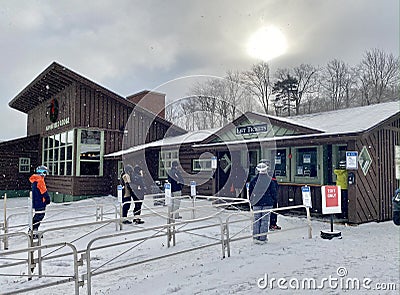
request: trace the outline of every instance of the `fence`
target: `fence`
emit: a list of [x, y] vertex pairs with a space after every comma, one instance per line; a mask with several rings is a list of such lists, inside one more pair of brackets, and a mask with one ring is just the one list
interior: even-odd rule
[[[70, 242], [47, 245], [41, 245], [41, 235], [56, 231], [64, 231], [72, 228], [97, 225], [102, 226], [106, 224], [115, 223], [121, 226], [121, 217], [107, 220], [102, 220], [86, 223], [49, 228], [39, 233], [38, 245], [34, 245], [26, 233], [7, 233], [8, 237], [19, 234], [27, 236], [28, 248], [0, 253], [4, 256], [19, 253], [24, 253], [28, 255], [21, 261], [5, 265], [0, 268], [4, 268], [27, 263], [28, 269], [28, 279], [33, 276], [34, 267], [38, 265], [38, 277], [47, 277], [42, 271], [43, 261], [71, 255], [74, 257], [73, 264], [74, 274], [65, 279], [54, 282], [41, 284], [40, 288], [74, 281], [75, 294], [79, 294], [79, 286], [87, 285], [87, 294], [91, 294], [93, 277], [125, 268], [134, 266], [209, 247], [221, 246], [221, 258], [230, 257], [231, 253], [231, 244], [237, 241], [254, 237], [250, 234], [239, 235], [252, 227], [253, 211], [239, 211], [229, 214], [223, 221], [222, 212], [226, 215], [226, 207], [234, 208], [238, 205], [248, 203], [247, 200], [232, 198], [219, 198], [208, 196], [199, 196], [189, 199], [183, 195], [183, 201], [188, 200], [189, 206], [180, 209], [181, 212], [190, 211], [193, 219], [177, 222], [172, 217], [169, 207], [152, 208], [152, 213], [143, 216], [158, 216], [165, 220], [166, 224], [143, 228], [135, 230], [119, 232], [95, 237], [88, 242], [86, 248], [79, 250]], [[176, 237], [183, 234], [190, 234], [209, 239], [213, 241], [182, 250], [172, 251], [151, 257], [147, 257], [133, 262], [124, 261], [120, 264], [115, 262], [118, 258], [146, 242], [153, 239], [165, 238], [169, 248], [176, 245]], [[111, 259], [102, 265], [93, 267], [93, 252], [112, 249], [123, 245], [132, 245], [129, 249]], [[307, 212], [307, 219], [308, 235], [311, 239], [311, 221], [308, 207], [302, 206], [292, 206], [290, 207], [268, 209], [263, 212], [278, 212], [282, 210], [305, 208]], [[41, 250], [47, 248], [68, 245], [73, 251], [54, 255], [53, 252], [42, 255]], [[219, 210], [214, 215], [196, 218], [200, 213], [211, 206], [208, 201], [214, 201], [212, 208]], [[200, 234], [201, 230], [217, 227], [219, 234], [219, 238]], [[230, 229], [233, 223], [246, 223], [237, 234], [230, 234]], [[82, 266], [86, 261], [86, 268], [78, 279], [78, 266]], [[39, 287], [31, 286], [14, 292], [28, 291]], [[101, 242], [111, 241], [107, 244], [102, 244], [94, 247]], [[201, 206], [199, 202], [206, 202], [207, 204]], [[37, 251], [37, 259], [32, 256]], [[243, 219], [232, 220], [237, 216]], [[194, 225], [194, 227], [184, 228], [189, 225]], [[210, 224], [203, 224], [207, 222], [214, 221]], [[115, 264], [109, 267], [111, 261]], [[77, 260], [80, 253], [82, 258]], [[6, 294], [15, 294], [11, 292]]]

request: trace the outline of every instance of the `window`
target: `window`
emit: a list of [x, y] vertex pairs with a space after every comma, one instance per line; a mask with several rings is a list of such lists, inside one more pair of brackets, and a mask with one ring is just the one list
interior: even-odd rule
[[167, 172], [171, 169], [173, 160], [174, 161], [179, 161], [178, 152], [177, 150], [172, 150], [168, 151], [160, 151], [159, 164], [159, 178], [162, 179], [166, 179], [167, 177]]
[[104, 131], [94, 130], [78, 130], [77, 167], [77, 176], [91, 176], [89, 175], [98, 176], [102, 176], [103, 172], [103, 163], [104, 135]]
[[195, 171], [212, 171], [211, 164], [211, 158], [209, 159], [193, 159], [192, 162], [192, 170]]
[[317, 156], [317, 148], [315, 147], [313, 148], [298, 148], [296, 154], [296, 169], [295, 174], [296, 176], [313, 177], [317, 177], [317, 169], [318, 165]]
[[278, 149], [275, 151], [271, 151], [271, 158], [274, 159], [275, 171], [275, 175], [278, 177], [286, 177], [287, 174], [286, 169], [286, 162], [287, 156], [286, 149]]
[[19, 172], [22, 173], [29, 173], [30, 171], [30, 158], [19, 158]]
[[73, 175], [72, 167], [73, 159], [74, 133], [74, 129], [66, 132], [58, 134], [52, 135], [48, 137], [43, 138], [43, 144], [42, 161], [43, 165], [47, 166], [49, 170], [49, 175]]

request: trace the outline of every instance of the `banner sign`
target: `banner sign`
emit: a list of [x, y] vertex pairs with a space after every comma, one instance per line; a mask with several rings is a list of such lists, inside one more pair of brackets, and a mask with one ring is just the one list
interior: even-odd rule
[[341, 213], [341, 191], [340, 186], [323, 186], [321, 187], [322, 199], [322, 213], [325, 214], [332, 214]]
[[357, 170], [358, 168], [358, 152], [356, 151], [346, 151], [346, 169], [349, 170]]
[[196, 183], [195, 181], [191, 181], [190, 183], [191, 189], [191, 194], [192, 198], [194, 196], [196, 196]]
[[217, 169], [217, 157], [215, 156], [214, 155], [211, 159], [211, 168], [213, 169]]
[[165, 204], [168, 205], [172, 205], [172, 200], [171, 185], [170, 183], [166, 183], [164, 184], [165, 194]]
[[266, 132], [268, 131], [268, 125], [266, 124], [258, 124], [256, 125], [237, 126], [236, 129], [236, 133], [237, 135], [246, 134], [252, 134]]
[[121, 203], [122, 203], [122, 195], [123, 189], [122, 185], [118, 185], [117, 188], [117, 194], [118, 202]]
[[304, 186], [300, 189], [302, 190], [302, 195], [303, 205], [309, 208], [312, 208], [311, 194], [310, 187], [308, 186]]

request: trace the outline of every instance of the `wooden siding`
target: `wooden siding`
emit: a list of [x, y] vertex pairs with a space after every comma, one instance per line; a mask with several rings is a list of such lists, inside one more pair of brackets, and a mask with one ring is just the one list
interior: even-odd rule
[[[39, 146], [38, 147], [39, 136], [32, 136], [24, 138], [1, 143], [0, 144], [0, 190], [30, 190], [30, 185], [29, 178], [37, 167], [39, 162], [38, 156]], [[19, 173], [19, 158], [26, 158], [30, 158], [30, 172], [26, 173]]]
[[57, 176], [49, 175], [48, 177], [47, 175], [45, 180], [48, 191], [51, 192], [70, 195], [73, 195], [73, 177], [69, 176]]
[[[47, 100], [33, 109], [28, 112], [27, 127], [27, 136], [38, 134], [49, 134], [59, 133], [72, 128], [72, 124], [75, 113], [72, 111], [75, 92], [75, 87], [72, 85], [67, 87], [58, 94], [50, 99]], [[50, 101], [54, 98], [58, 100], [59, 106], [58, 120], [70, 118], [70, 123], [61, 127], [53, 129], [46, 131], [46, 126], [50, 126], [52, 123], [50, 120], [49, 109]]]
[[378, 183], [377, 174], [378, 176], [377, 163], [377, 145], [378, 137], [376, 132], [364, 136], [356, 141], [356, 145], [355, 149], [360, 153], [364, 146], [366, 147], [371, 157], [371, 164], [366, 175], [362, 171], [359, 166], [356, 176], [356, 185], [355, 200], [349, 195], [350, 200], [356, 202], [355, 207], [355, 214], [349, 214], [349, 221], [352, 222], [359, 223], [378, 220], [379, 212], [379, 196], [377, 187]]
[[360, 167], [356, 173], [356, 186], [349, 185], [349, 222], [360, 223], [372, 221], [383, 221], [392, 219], [392, 203], [391, 199], [395, 190], [398, 186], [398, 181], [395, 177], [395, 145], [399, 145], [399, 119], [395, 119], [387, 124], [377, 129], [362, 136], [356, 141], [354, 150], [361, 151], [365, 145], [373, 161], [365, 176]]
[[[278, 203], [280, 207], [294, 206], [303, 204], [301, 187], [305, 185], [303, 184], [279, 183], [278, 196]], [[309, 185], [311, 194], [312, 207], [310, 211], [314, 213], [322, 214], [322, 202], [321, 185]], [[299, 212], [304, 214], [306, 210], [298, 210]]]
[[378, 153], [379, 157], [377, 160], [378, 175], [379, 173], [378, 182], [378, 193], [380, 198], [379, 203], [379, 220], [382, 221], [392, 219], [392, 199], [394, 192], [399, 186], [398, 180], [396, 180], [395, 153], [394, 147], [400, 144], [399, 135], [400, 137], [400, 120], [398, 119], [382, 129], [378, 133]]

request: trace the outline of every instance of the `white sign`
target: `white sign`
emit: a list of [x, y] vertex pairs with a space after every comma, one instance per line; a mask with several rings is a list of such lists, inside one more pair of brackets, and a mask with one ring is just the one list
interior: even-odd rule
[[303, 157], [303, 163], [307, 164], [311, 163], [311, 154], [304, 154]]
[[118, 185], [117, 188], [117, 194], [118, 202], [121, 203], [122, 203], [122, 193], [123, 189], [122, 185]]
[[59, 128], [66, 125], [70, 124], [70, 118], [68, 117], [57, 121], [56, 122], [46, 126], [45, 128], [46, 130], [47, 131]]
[[302, 190], [302, 195], [303, 205], [309, 208], [312, 208], [311, 194], [310, 187], [308, 186], [304, 186], [300, 189]]
[[191, 194], [192, 198], [194, 196], [196, 196], [196, 183], [195, 181], [191, 181], [190, 183], [191, 189]]
[[170, 183], [166, 183], [164, 184], [165, 196], [165, 204], [169, 206], [170, 205], [172, 205], [172, 200], [171, 185]]
[[358, 152], [356, 151], [346, 151], [346, 169], [349, 170], [357, 170], [358, 168]]
[[332, 214], [341, 213], [341, 191], [340, 186], [323, 186], [321, 187], [322, 199], [322, 213], [325, 214]]
[[213, 169], [217, 169], [217, 157], [213, 156], [211, 159], [211, 168]]

